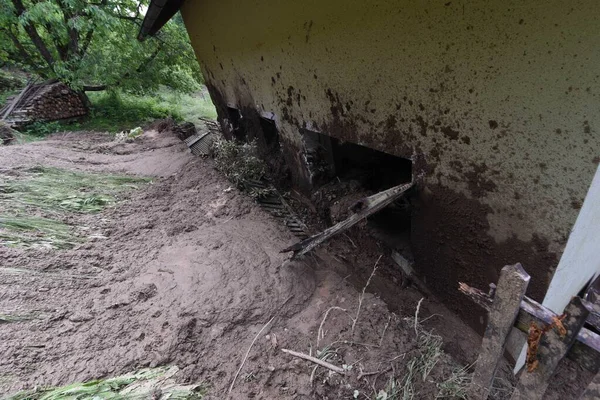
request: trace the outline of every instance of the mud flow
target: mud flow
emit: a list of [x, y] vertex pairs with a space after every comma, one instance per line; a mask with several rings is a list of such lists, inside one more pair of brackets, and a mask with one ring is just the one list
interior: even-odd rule
[[[212, 159], [195, 157], [170, 129], [149, 130], [131, 143], [115, 142], [111, 136], [89, 132], [55, 135], [44, 141], [0, 148], [2, 180], [9, 180], [8, 174], [39, 165], [87, 174], [118, 174], [152, 180], [117, 195], [114, 203], [95, 213], [64, 212], [60, 218], [76, 239], [73, 245], [64, 249], [0, 245], [0, 314], [23, 318], [3, 319], [0, 324], [0, 393], [7, 394], [43, 386], [55, 386], [130, 373], [146, 367], [178, 366], [174, 379], [181, 383], [202, 383], [206, 398], [315, 399], [362, 398], [400, 398], [404, 392], [416, 399], [461, 398], [460, 385], [476, 355], [479, 337], [432, 297], [424, 295], [406, 281], [391, 257], [390, 246], [400, 250], [410, 229], [408, 204], [402, 202], [334, 239], [302, 259], [292, 262], [280, 250], [298, 241], [278, 220], [264, 212], [254, 200], [235, 189], [214, 167]], [[370, 193], [395, 182], [376, 182], [343, 160], [354, 157], [356, 148], [338, 152], [342, 160], [334, 161], [341, 179], [323, 185], [313, 196], [312, 229], [343, 218], [352, 197]], [[507, 371], [498, 383], [499, 391], [510, 384]], [[409, 169], [404, 161], [387, 167]]]

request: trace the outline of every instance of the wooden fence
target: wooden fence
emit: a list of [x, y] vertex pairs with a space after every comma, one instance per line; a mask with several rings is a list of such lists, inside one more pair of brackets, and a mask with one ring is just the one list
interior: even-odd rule
[[600, 399], [600, 335], [583, 326], [587, 319], [595, 313], [600, 315], [600, 307], [574, 296], [565, 309], [563, 315], [559, 316], [525, 295], [530, 278], [520, 264], [505, 266], [502, 270], [497, 287], [488, 294], [461, 282], [459, 290], [488, 311], [488, 321], [470, 388], [470, 399], [487, 399], [498, 365], [504, 354], [510, 335], [514, 334], [514, 327], [527, 334], [527, 364], [512, 395], [512, 400], [529, 400], [542, 399], [549, 385], [549, 380], [561, 361], [567, 356], [596, 375], [579, 400]]

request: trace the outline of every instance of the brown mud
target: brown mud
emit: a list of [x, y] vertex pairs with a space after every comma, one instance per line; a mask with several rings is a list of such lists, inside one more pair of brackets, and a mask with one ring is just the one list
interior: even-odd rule
[[[255, 342], [229, 396], [234, 399], [255, 398], [336, 399], [353, 397], [356, 389], [362, 398], [374, 398], [378, 391], [387, 387], [391, 378], [403, 381], [408, 361], [419, 355], [414, 323], [415, 307], [423, 295], [409, 287], [402, 288], [402, 278], [383, 246], [358, 227], [348, 237], [337, 238], [303, 261], [287, 262], [289, 256], [278, 252], [297, 241], [285, 228], [227, 182], [214, 168], [211, 159], [195, 158], [172, 133], [149, 131], [133, 143], [115, 143], [109, 135], [93, 133], [58, 134], [42, 142], [0, 148], [0, 158], [5, 168], [39, 164], [83, 171], [127, 173], [155, 177], [154, 183], [129, 195], [122, 203], [94, 215], [70, 215], [67, 223], [86, 227], [106, 238], [88, 241], [71, 250], [30, 250], [0, 247], [0, 267], [35, 270], [39, 274], [0, 274], [0, 312], [36, 316], [31, 320], [0, 324], [0, 395], [35, 386], [57, 385], [126, 373], [148, 366], [178, 365], [180, 381], [205, 382], [211, 398], [224, 398], [242, 359], [256, 335], [265, 328]], [[415, 398], [433, 399], [440, 389], [434, 384], [448, 378], [455, 368], [475, 361], [479, 337], [433, 298], [423, 300], [418, 316], [426, 329], [442, 336], [447, 354], [443, 354], [426, 382], [415, 383]], [[282, 347], [313, 355], [328, 349], [329, 362], [349, 369], [343, 376], [281, 352]], [[361, 302], [361, 291], [380, 256], [379, 266]]]

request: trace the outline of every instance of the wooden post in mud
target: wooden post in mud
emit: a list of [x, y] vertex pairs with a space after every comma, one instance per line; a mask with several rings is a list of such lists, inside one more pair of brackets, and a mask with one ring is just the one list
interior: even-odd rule
[[516, 320], [522, 300], [530, 280], [529, 276], [518, 262], [517, 264], [505, 266], [501, 272], [494, 300], [490, 307], [488, 324], [483, 338], [479, 355], [476, 364], [471, 385], [469, 389], [471, 399], [487, 399], [498, 365], [504, 353], [506, 340]]
[[573, 297], [571, 301], [565, 309], [565, 317], [562, 323], [566, 331], [561, 333], [556, 329], [552, 329], [542, 336], [539, 346], [537, 367], [531, 372], [524, 370], [521, 375], [519, 383], [517, 387], [513, 393], [512, 400], [541, 400], [543, 397], [549, 385], [549, 381], [559, 363], [565, 356], [575, 341], [589, 314], [589, 310], [584, 303], [579, 297]]

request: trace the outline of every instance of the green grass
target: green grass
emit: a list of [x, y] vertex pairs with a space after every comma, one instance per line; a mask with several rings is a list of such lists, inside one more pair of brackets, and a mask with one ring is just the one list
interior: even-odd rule
[[203, 398], [205, 389], [200, 384], [182, 385], [175, 383], [173, 377], [177, 371], [177, 367], [160, 367], [151, 369], [146, 369], [130, 374], [111, 378], [94, 380], [83, 383], [77, 383], [57, 388], [42, 388], [21, 392], [1, 398], [5, 400], [82, 400], [86, 399], [101, 400], [152, 399], [159, 393], [160, 398], [178, 400], [199, 400]]
[[205, 90], [196, 93], [191, 95], [179, 93], [163, 86], [156, 94], [137, 95], [120, 92], [92, 92], [87, 94], [92, 105], [89, 116], [80, 121], [72, 122], [58, 122], [36, 123], [29, 125], [25, 130], [26, 134], [36, 137], [43, 137], [54, 132], [83, 130], [90, 131], [104, 131], [114, 133], [134, 128], [148, 123], [156, 119], [171, 118], [177, 121], [190, 121], [194, 123], [199, 122], [198, 117], [216, 119], [216, 110]]
[[62, 222], [67, 213], [96, 213], [120, 200], [120, 194], [151, 182], [150, 178], [85, 173], [40, 166], [22, 170], [12, 170], [13, 174], [7, 174], [0, 183], [0, 245], [27, 247], [40, 247], [62, 249], [71, 248], [80, 241], [72, 227]]
[[194, 94], [183, 94], [170, 90], [162, 89], [157, 94], [158, 101], [162, 104], [167, 104], [180, 116], [182, 120], [192, 122], [196, 124], [198, 121], [198, 117], [208, 118], [206, 119], [216, 120], [217, 116], [216, 110], [209, 95], [208, 91], [204, 88], [195, 93]]

